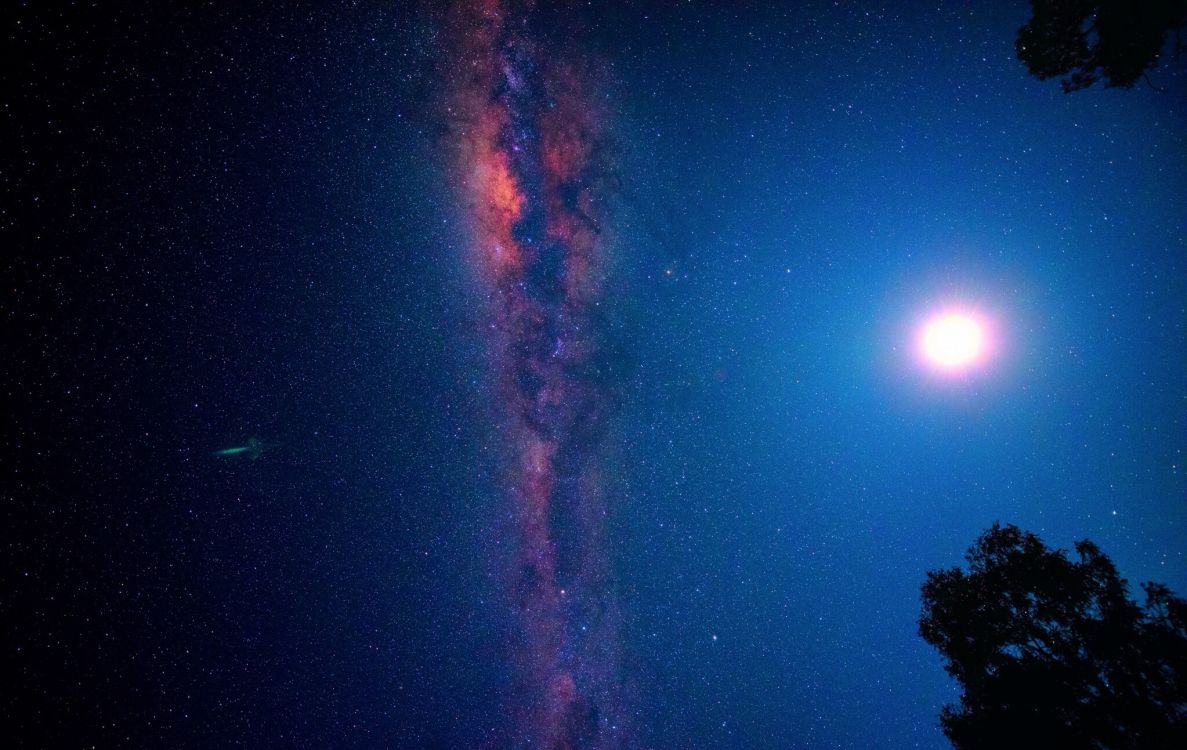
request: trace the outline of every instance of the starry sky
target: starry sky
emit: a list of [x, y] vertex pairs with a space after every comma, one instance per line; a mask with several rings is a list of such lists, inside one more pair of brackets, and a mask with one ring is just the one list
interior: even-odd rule
[[[4, 328], [0, 600], [4, 670], [21, 689], [0, 699], [3, 727], [25, 745], [459, 748], [521, 746], [544, 731], [509, 717], [573, 663], [578, 694], [597, 681], [601, 748], [946, 748], [937, 713], [959, 693], [915, 628], [925, 572], [951, 565], [992, 521], [1015, 523], [1061, 548], [1091, 538], [1133, 583], [1154, 579], [1187, 592], [1187, 355], [1187, 62], [1170, 62], [1151, 75], [1167, 92], [1094, 88], [1071, 95], [1029, 76], [1012, 49], [1026, 2], [541, 2], [524, 25], [506, 24], [523, 55], [485, 58], [503, 93], [470, 98], [512, 123], [517, 137], [486, 140], [507, 154], [530, 220], [501, 230], [523, 248], [551, 237], [567, 259], [596, 259], [579, 312], [544, 283], [549, 264], [485, 281], [476, 259], [490, 244], [469, 168], [476, 131], [454, 105], [472, 55], [445, 3], [360, 2], [249, 8], [217, 3], [21, 5], [2, 22], [11, 62], [0, 74], [0, 263]], [[543, 585], [537, 555], [528, 592], [533, 603], [574, 581], [610, 624], [585, 657], [566, 650], [587, 619], [554, 602], [548, 618], [524, 619], [525, 574], [508, 574], [508, 549], [531, 549], [511, 467], [544, 438], [559, 446], [555, 485], [596, 475], [599, 528], [548, 515], [556, 545], [581, 550]], [[968, 371], [946, 376], [919, 360], [918, 329], [930, 316], [952, 307], [972, 311], [991, 325], [993, 351]], [[598, 405], [597, 440], [577, 426], [571, 399], [543, 419], [516, 406], [542, 391], [507, 368], [535, 366], [540, 334], [569, 360], [544, 379], [549, 393], [579, 391]], [[582, 157], [580, 190], [550, 189], [549, 136], [588, 114], [597, 147]], [[551, 227], [570, 213], [596, 227], [593, 240], [556, 239]], [[524, 688], [523, 652], [548, 649], [545, 682]], [[556, 488], [548, 502], [588, 508], [588, 493]], [[527, 301], [546, 321], [517, 339]], [[214, 454], [254, 438], [260, 456]]]

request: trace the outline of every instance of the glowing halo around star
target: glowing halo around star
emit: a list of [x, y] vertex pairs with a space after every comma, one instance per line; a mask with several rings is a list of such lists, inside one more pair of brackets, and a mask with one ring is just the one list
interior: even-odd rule
[[982, 327], [972, 316], [956, 313], [946, 313], [929, 321], [923, 329], [921, 340], [922, 351], [928, 360], [943, 370], [964, 370], [978, 361], [984, 352], [985, 337]]

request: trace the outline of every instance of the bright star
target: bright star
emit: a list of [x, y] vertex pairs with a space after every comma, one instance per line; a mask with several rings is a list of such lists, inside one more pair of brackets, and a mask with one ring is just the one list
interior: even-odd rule
[[963, 367], [972, 363], [982, 351], [983, 343], [983, 336], [981, 328], [972, 318], [961, 314], [946, 314], [929, 323], [926, 327], [922, 339], [923, 349], [928, 358], [936, 364], [946, 369], [954, 369]]

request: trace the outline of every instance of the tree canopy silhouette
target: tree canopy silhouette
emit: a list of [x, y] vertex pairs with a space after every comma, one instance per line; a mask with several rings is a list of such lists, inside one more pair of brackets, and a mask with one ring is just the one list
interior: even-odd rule
[[968, 572], [958, 568], [928, 572], [922, 591], [921, 636], [947, 659], [945, 668], [964, 688], [959, 705], [946, 705], [941, 714], [942, 729], [957, 749], [1020, 747], [1097, 748], [1187, 748], [1187, 603], [1161, 584], [1144, 583], [1145, 605], [1135, 603], [1110, 559], [1088, 540], [1074, 545], [1079, 559], [1072, 561], [1064, 551], [1048, 549], [1038, 537], [1015, 526], [994, 524], [967, 552]]
[[1015, 47], [1018, 57], [1027, 65], [1030, 72], [1042, 81], [1057, 76], [1066, 76], [1061, 82], [1065, 93], [1089, 87], [1103, 76], [1107, 86], [1131, 87], [1158, 63], [1168, 33], [1187, 24], [1187, 0], [1031, 0], [1032, 19], [1018, 31]]

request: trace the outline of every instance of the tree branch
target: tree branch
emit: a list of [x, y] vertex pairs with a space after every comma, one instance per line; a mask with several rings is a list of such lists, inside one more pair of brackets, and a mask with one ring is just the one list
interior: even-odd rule
[[1151, 81], [1147, 73], [1143, 73], [1143, 78], [1150, 88], [1161, 93], [1166, 93], [1167, 89], [1156, 85]]

